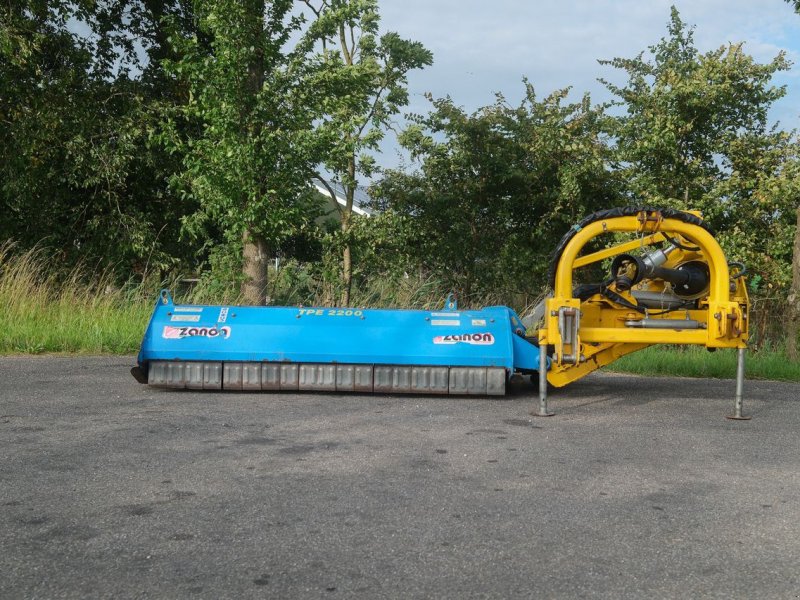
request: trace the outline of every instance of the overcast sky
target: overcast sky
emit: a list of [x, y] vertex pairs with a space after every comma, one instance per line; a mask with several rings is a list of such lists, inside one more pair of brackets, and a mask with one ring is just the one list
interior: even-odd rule
[[[666, 36], [671, 4], [677, 7], [684, 22], [695, 27], [695, 44], [702, 53], [730, 43], [745, 42], [744, 50], [762, 63], [773, 59], [782, 49], [795, 64], [790, 71], [775, 78], [775, 84], [787, 86], [787, 94], [770, 114], [786, 128], [800, 128], [800, 17], [782, 0], [380, 0], [382, 30], [396, 31], [406, 38], [422, 42], [434, 55], [434, 65], [410, 75], [411, 111], [427, 113], [430, 105], [422, 96], [428, 91], [438, 98], [449, 94], [455, 102], [470, 111], [492, 103], [496, 92], [501, 92], [513, 104], [522, 100], [522, 78], [527, 76], [541, 98], [556, 89], [572, 85], [575, 100], [588, 90], [595, 104], [610, 99], [608, 92], [596, 81], [599, 76], [622, 83], [626, 79], [612, 67], [598, 65], [598, 59], [633, 57]], [[394, 137], [390, 132], [379, 163], [392, 167], [398, 163]]]

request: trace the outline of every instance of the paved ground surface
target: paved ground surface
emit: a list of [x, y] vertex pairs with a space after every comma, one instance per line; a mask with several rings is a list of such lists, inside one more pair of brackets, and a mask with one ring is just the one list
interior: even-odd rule
[[736, 423], [722, 418], [732, 407], [733, 381], [594, 376], [551, 395], [557, 417], [530, 419], [536, 389], [527, 385], [501, 400], [407, 397], [169, 392], [138, 385], [127, 373], [133, 359], [121, 358], [0, 358], [0, 598], [261, 598], [527, 598], [532, 597], [685, 598], [800, 598], [800, 385], [748, 381], [746, 409], [755, 419]]

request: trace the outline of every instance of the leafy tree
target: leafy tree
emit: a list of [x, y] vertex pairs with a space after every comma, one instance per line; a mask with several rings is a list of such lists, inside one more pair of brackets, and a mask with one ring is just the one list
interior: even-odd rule
[[[52, 248], [61, 262], [88, 261], [116, 265], [124, 279], [132, 272], [169, 268], [179, 258], [191, 253], [191, 249], [176, 243], [180, 215], [176, 204], [165, 202], [168, 174], [175, 162], [150, 143], [150, 103], [157, 91], [129, 77], [135, 57], [121, 11], [106, 10], [105, 4], [51, 0], [5, 3], [0, 10], [0, 204], [4, 215], [0, 225], [0, 237], [15, 239], [23, 249], [41, 242]], [[71, 21], [83, 23], [93, 35], [79, 36], [66, 25]]]
[[[406, 40], [392, 32], [378, 36], [379, 18], [377, 0], [303, 0], [316, 17], [312, 29], [322, 48], [324, 76], [331, 84], [325, 103], [325, 115], [318, 127], [318, 133], [326, 143], [323, 159], [324, 166], [341, 184], [344, 190], [345, 206], [334, 203], [338, 210], [341, 224], [337, 244], [341, 247], [343, 292], [341, 303], [349, 306], [353, 275], [352, 230], [354, 196], [358, 183], [358, 176], [371, 177], [375, 172], [375, 163], [369, 152], [377, 150], [392, 119], [408, 101], [406, 86], [408, 71], [432, 64], [432, 54], [419, 43]], [[334, 192], [323, 176], [317, 175], [335, 198]]]
[[733, 44], [701, 55], [693, 44], [693, 30], [686, 26], [673, 6], [667, 36], [649, 49], [652, 59], [646, 60], [643, 53], [632, 59], [617, 58], [599, 62], [626, 71], [628, 82], [622, 87], [600, 79], [620, 99], [617, 103], [627, 112], [613, 120], [617, 159], [624, 179], [628, 181], [632, 200], [656, 204], [668, 203], [681, 208], [700, 208], [718, 225], [722, 223], [723, 206], [714, 191], [715, 185], [730, 174], [729, 147], [734, 141], [744, 136], [764, 135], [767, 128], [767, 112], [772, 103], [784, 95], [785, 89], [771, 86], [769, 81], [777, 71], [788, 69], [789, 65], [783, 53], [767, 64], [759, 64], [742, 51], [742, 44]]
[[733, 44], [702, 54], [693, 45], [693, 30], [686, 26], [673, 6], [667, 36], [649, 49], [649, 58], [642, 53], [632, 59], [617, 58], [600, 62], [623, 70], [629, 80], [622, 87], [601, 79], [616, 96], [625, 113], [612, 119], [616, 160], [631, 201], [701, 210], [712, 227], [717, 230], [728, 255], [744, 259], [757, 274], [750, 282], [765, 289], [780, 288], [788, 283], [792, 225], [798, 190], [790, 173], [795, 173], [799, 149], [794, 135], [768, 126], [767, 118], [769, 107], [786, 93], [784, 88], [770, 85], [774, 74], [791, 66], [782, 52], [767, 64], [759, 64], [743, 51], [742, 44]]
[[536, 295], [546, 286], [547, 257], [563, 233], [584, 214], [616, 203], [618, 185], [606, 167], [607, 151], [600, 132], [604, 116], [601, 108], [591, 107], [588, 95], [579, 103], [565, 103], [568, 90], [560, 90], [539, 101], [532, 86], [526, 82], [526, 97], [519, 106], [509, 106], [501, 95], [494, 104], [469, 115], [449, 98], [433, 100], [433, 111], [405, 131], [400, 140], [420, 165], [419, 172], [389, 171], [377, 188], [382, 207], [414, 218], [413, 247], [422, 264], [466, 298], [491, 296], [510, 298], [513, 293]]
[[180, 190], [198, 200], [199, 210], [183, 219], [186, 232], [198, 239], [206, 236], [210, 230], [221, 232], [227, 244], [242, 256], [242, 294], [247, 303], [262, 304], [266, 301], [268, 260], [273, 252], [287, 239], [311, 226], [315, 215], [304, 198], [309, 198], [309, 176], [315, 163], [312, 124], [317, 115], [313, 101], [315, 64], [307, 54], [308, 42], [300, 30], [302, 20], [292, 13], [292, 0], [214, 0], [195, 0], [194, 9], [201, 36], [173, 38], [177, 60], [167, 60], [168, 70], [186, 84], [189, 97], [170, 126], [182, 119], [194, 124], [198, 134], [182, 137], [179, 130], [166, 128], [176, 150], [184, 156], [184, 169], [179, 178]]
[[793, 242], [792, 255], [792, 280], [790, 289], [787, 299], [789, 310], [789, 325], [787, 328], [787, 354], [791, 360], [798, 360], [798, 335], [800, 332], [800, 205], [797, 206], [796, 213], [796, 219]]
[[750, 288], [762, 295], [773, 295], [780, 290], [784, 290], [791, 284], [792, 236], [795, 220], [795, 209], [800, 201], [800, 146], [794, 132], [774, 131], [762, 134], [741, 135], [731, 141], [727, 149], [725, 159], [730, 171], [716, 183], [709, 196], [718, 198], [718, 209], [720, 228], [718, 238], [729, 255], [745, 262], [751, 269]]
[[[798, 360], [798, 354], [797, 346], [800, 333], [800, 199], [798, 199], [796, 210], [796, 219], [794, 236], [793, 240], [792, 267], [791, 285], [787, 299], [789, 307], [789, 327], [787, 333], [787, 352], [792, 360]], [[800, 15], [800, 0], [786, 0], [794, 6], [796, 12]]]

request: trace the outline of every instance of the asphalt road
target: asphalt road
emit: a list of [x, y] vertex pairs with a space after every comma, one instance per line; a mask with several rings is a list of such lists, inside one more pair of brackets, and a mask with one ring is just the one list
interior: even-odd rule
[[128, 374], [133, 358], [41, 358], [0, 358], [0, 596], [4, 598], [705, 598], [800, 598], [800, 385], [747, 381], [745, 410], [754, 420], [736, 423], [722, 418], [732, 410], [733, 381], [595, 375], [551, 395], [555, 418], [529, 418], [537, 392], [528, 383], [504, 399], [175, 392], [139, 386]]

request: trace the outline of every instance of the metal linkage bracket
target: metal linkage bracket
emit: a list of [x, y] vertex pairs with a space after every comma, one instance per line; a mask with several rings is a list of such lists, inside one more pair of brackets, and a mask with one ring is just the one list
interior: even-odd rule
[[[558, 325], [560, 341], [559, 356], [562, 363], [577, 364], [580, 360], [579, 336], [580, 322], [580, 309], [572, 307], [560, 307], [558, 313]], [[570, 353], [565, 353], [565, 345], [570, 346]]]
[[457, 297], [456, 293], [450, 292], [446, 298], [444, 305], [444, 310], [449, 311], [454, 311], [458, 310]]
[[661, 212], [657, 210], [653, 211], [643, 210], [636, 217], [639, 223], [639, 233], [646, 234], [654, 233], [658, 231], [663, 221], [663, 216]]

